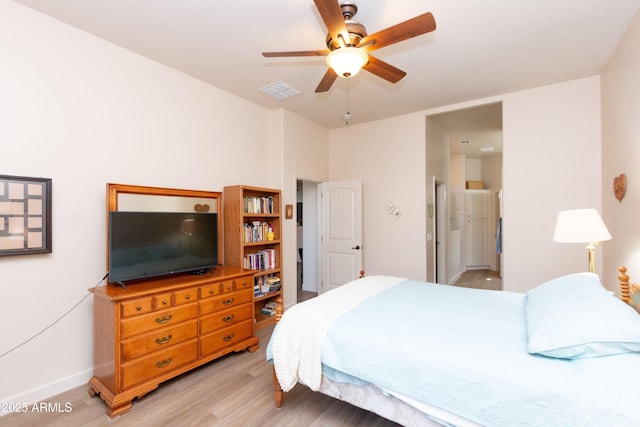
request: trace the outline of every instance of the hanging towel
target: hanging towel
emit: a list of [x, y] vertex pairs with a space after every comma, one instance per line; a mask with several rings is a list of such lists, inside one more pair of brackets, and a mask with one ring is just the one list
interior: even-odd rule
[[496, 253], [501, 255], [502, 251], [502, 230], [501, 232], [502, 224], [502, 218], [500, 217], [498, 221], [497, 227], [496, 238]]

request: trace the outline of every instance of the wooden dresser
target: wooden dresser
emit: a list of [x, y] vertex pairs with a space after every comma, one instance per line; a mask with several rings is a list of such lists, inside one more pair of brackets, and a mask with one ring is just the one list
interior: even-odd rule
[[100, 395], [108, 407], [107, 414], [112, 417], [130, 410], [133, 398], [140, 398], [157, 387], [162, 382], [228, 353], [246, 350], [257, 351], [260, 342], [254, 335], [253, 272], [239, 268], [225, 267], [203, 275], [182, 275], [133, 283], [125, 289], [112, 285], [96, 288], [94, 292], [94, 374], [89, 383], [89, 395]]

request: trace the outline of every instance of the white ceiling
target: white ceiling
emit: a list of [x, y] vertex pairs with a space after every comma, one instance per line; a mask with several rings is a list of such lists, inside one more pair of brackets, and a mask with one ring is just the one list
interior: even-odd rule
[[[568, 80], [599, 74], [640, 6], [640, 0], [401, 0], [355, 0], [360, 9], [354, 19], [364, 24], [370, 34], [428, 11], [434, 14], [437, 25], [436, 31], [375, 51], [376, 56], [407, 72], [407, 76], [395, 85], [364, 71], [349, 80], [339, 78], [328, 93], [315, 94], [314, 90], [326, 70], [323, 57], [289, 58], [263, 58], [261, 51], [311, 50], [324, 49], [325, 28], [312, 0], [247, 0], [243, 1], [201, 0], [14, 0], [22, 4], [267, 108], [285, 108], [328, 128], [345, 126], [343, 117], [348, 109], [351, 113], [351, 124], [355, 124]], [[300, 91], [299, 95], [278, 102], [257, 89], [277, 81], [284, 81]]]
[[446, 133], [449, 137], [450, 147], [450, 154], [463, 154], [468, 158], [480, 158], [493, 155], [502, 154], [503, 142], [502, 113], [502, 102], [487, 105], [448, 112], [429, 116], [431, 120], [437, 123]]

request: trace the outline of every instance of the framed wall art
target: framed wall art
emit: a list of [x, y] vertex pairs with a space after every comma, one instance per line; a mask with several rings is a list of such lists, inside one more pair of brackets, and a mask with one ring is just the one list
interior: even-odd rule
[[0, 256], [52, 253], [51, 212], [51, 178], [38, 178], [4, 175], [0, 175]]

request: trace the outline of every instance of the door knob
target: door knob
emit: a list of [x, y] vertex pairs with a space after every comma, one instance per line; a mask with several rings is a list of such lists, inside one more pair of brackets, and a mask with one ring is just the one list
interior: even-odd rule
[[358, 245], [354, 247], [352, 247], [352, 249], [359, 250], [362, 248]]

